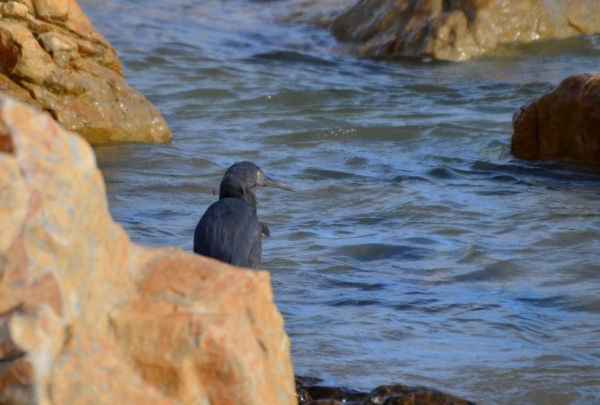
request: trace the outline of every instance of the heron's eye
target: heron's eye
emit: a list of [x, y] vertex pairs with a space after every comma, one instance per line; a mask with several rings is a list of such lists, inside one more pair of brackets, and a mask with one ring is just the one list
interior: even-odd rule
[[257, 172], [256, 177], [257, 175], [257, 179], [261, 179], [259, 178], [263, 175], [262, 174], [261, 172]]

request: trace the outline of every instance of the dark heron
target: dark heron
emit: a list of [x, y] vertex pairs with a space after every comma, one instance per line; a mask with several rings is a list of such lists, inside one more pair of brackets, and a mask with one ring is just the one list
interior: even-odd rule
[[220, 184], [219, 200], [211, 205], [204, 214], [196, 226], [194, 237], [194, 252], [204, 256], [214, 258], [224, 262], [239, 266], [258, 269], [260, 265], [262, 252], [262, 233], [269, 237], [270, 233], [266, 225], [259, 221], [257, 215], [257, 202], [256, 197], [251, 190], [258, 186], [270, 186], [296, 192], [294, 188], [265, 176], [263, 171], [256, 165], [250, 162], [238, 162], [231, 166], [226, 172]]

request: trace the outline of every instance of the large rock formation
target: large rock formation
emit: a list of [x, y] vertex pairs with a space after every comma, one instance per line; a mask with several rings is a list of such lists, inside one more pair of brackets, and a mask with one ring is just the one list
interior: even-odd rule
[[289, 341], [283, 329], [283, 319], [274, 305], [268, 272], [241, 269], [172, 248], [144, 248], [131, 243], [123, 229], [112, 221], [108, 211], [103, 180], [90, 147], [83, 139], [60, 128], [51, 117], [10, 99], [0, 98], [0, 255], [0, 403], [17, 405], [112, 404], [252, 404], [259, 405], [296, 404], [294, 380], [289, 351]]
[[578, 163], [600, 164], [600, 75], [580, 74], [565, 79], [557, 88], [514, 113], [513, 121], [514, 131], [512, 138], [511, 147], [512, 154], [519, 158], [531, 160], [546, 159]]
[[459, 61], [479, 56], [494, 50], [503, 44], [524, 43], [542, 39], [561, 38], [582, 34], [600, 33], [600, 2], [584, 0], [379, 0], [360, 0], [333, 21], [332, 30], [338, 39], [362, 43], [361, 53], [373, 55], [384, 55], [425, 56], [441, 59]]
[[92, 25], [74, 0], [0, 0], [0, 92], [36, 106], [48, 112], [65, 128], [79, 133], [91, 142], [96, 143], [111, 141], [142, 141], [165, 142], [172, 138], [169, 129], [158, 111], [141, 95], [125, 83], [115, 52], [101, 33]]

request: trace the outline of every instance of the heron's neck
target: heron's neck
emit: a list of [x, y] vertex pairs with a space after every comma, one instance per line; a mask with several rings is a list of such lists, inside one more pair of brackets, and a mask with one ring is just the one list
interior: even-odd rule
[[233, 187], [230, 185], [221, 185], [219, 199], [228, 198], [239, 198], [243, 200], [249, 204], [253, 209], [254, 213], [258, 212], [257, 211], [257, 201], [256, 197], [252, 191], [248, 190], [241, 186], [237, 187]]

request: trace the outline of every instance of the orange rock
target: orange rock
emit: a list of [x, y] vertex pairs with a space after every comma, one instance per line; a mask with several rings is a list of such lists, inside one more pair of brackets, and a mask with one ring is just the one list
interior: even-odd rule
[[33, 107], [39, 108], [38, 104], [33, 99], [27, 90], [24, 89], [16, 84], [5, 75], [0, 72], [0, 94], [22, 101], [28, 104]]
[[69, 4], [69, 0], [32, 0], [33, 4], [37, 17], [43, 20], [49, 20], [64, 21], [68, 20]]
[[3, 16], [12, 17], [22, 18], [26, 17], [29, 12], [30, 14], [30, 9], [24, 4], [18, 3], [14, 1], [10, 1], [5, 3], [0, 7], [0, 11]]
[[[182, 403], [167, 397], [159, 392], [156, 388], [146, 382], [121, 358], [120, 354], [90, 328], [76, 328], [70, 328], [68, 337], [62, 352], [55, 363], [49, 388], [52, 393], [52, 403], [57, 404], [84, 405], [90, 404], [107, 405], [119, 404], [140, 405], [177, 405]], [[195, 403], [204, 404], [201, 400]]]
[[15, 0], [15, 2], [20, 3], [26, 6], [28, 10], [28, 13], [32, 15], [35, 15], [35, 12], [32, 1], [30, 0]]
[[0, 236], [0, 358], [5, 366], [0, 369], [0, 403], [29, 404], [70, 403], [233, 404], [280, 405], [296, 403], [293, 371], [290, 362], [289, 341], [283, 327], [283, 319], [274, 305], [268, 273], [237, 268], [206, 258], [172, 248], [144, 248], [131, 243], [122, 228], [110, 220], [103, 181], [88, 143], [78, 136], [65, 131], [48, 116], [12, 99], [0, 98], [0, 213], [3, 225]]
[[127, 85], [123, 78], [120, 64], [113, 49], [101, 33], [92, 25], [74, 0], [21, 0], [1, 3], [0, 12], [4, 17], [0, 21], [0, 64], [6, 75], [0, 76], [0, 91], [49, 112], [63, 127], [78, 132], [92, 143], [112, 141], [141, 141], [166, 142], [171, 139], [171, 134], [162, 116], [144, 97]]
[[530, 160], [543, 159], [559, 160], [577, 163], [600, 163], [600, 75], [580, 74], [565, 79], [557, 88], [516, 112], [513, 120], [514, 126], [514, 131], [511, 144], [511, 152], [517, 157]]
[[237, 405], [244, 398], [243, 403], [255, 405], [285, 403], [293, 394], [286, 382], [293, 373], [289, 360], [289, 341], [283, 332], [283, 319], [277, 311], [271, 310], [273, 300], [268, 272], [233, 271], [230, 266], [202, 257], [193, 257], [173, 249], [160, 251], [165, 256], [143, 267], [144, 277], [136, 283], [140, 296], [110, 314], [111, 327], [121, 352], [126, 354], [144, 377], [169, 394], [189, 404], [196, 397], [207, 396], [212, 403]]
[[456, 0], [452, 1], [430, 0], [386, 0], [380, 1], [360, 0], [339, 15], [331, 25], [332, 31], [339, 40], [360, 42], [362, 53], [378, 55], [389, 54], [412, 56], [429, 56], [437, 59], [462, 60], [480, 56], [494, 50], [504, 44], [525, 43], [541, 39], [560, 38], [582, 34], [600, 33], [600, 3], [581, 0], [548, 3], [542, 0], [516, 0], [504, 1], [482, 0]]
[[64, 326], [61, 320], [51, 309], [44, 305], [36, 306], [25, 303], [5, 313], [0, 316], [0, 333], [2, 340], [0, 353], [6, 365], [0, 373], [0, 403], [19, 404], [49, 404], [48, 389], [50, 382], [53, 364], [50, 360], [58, 357], [63, 345], [64, 337]]

